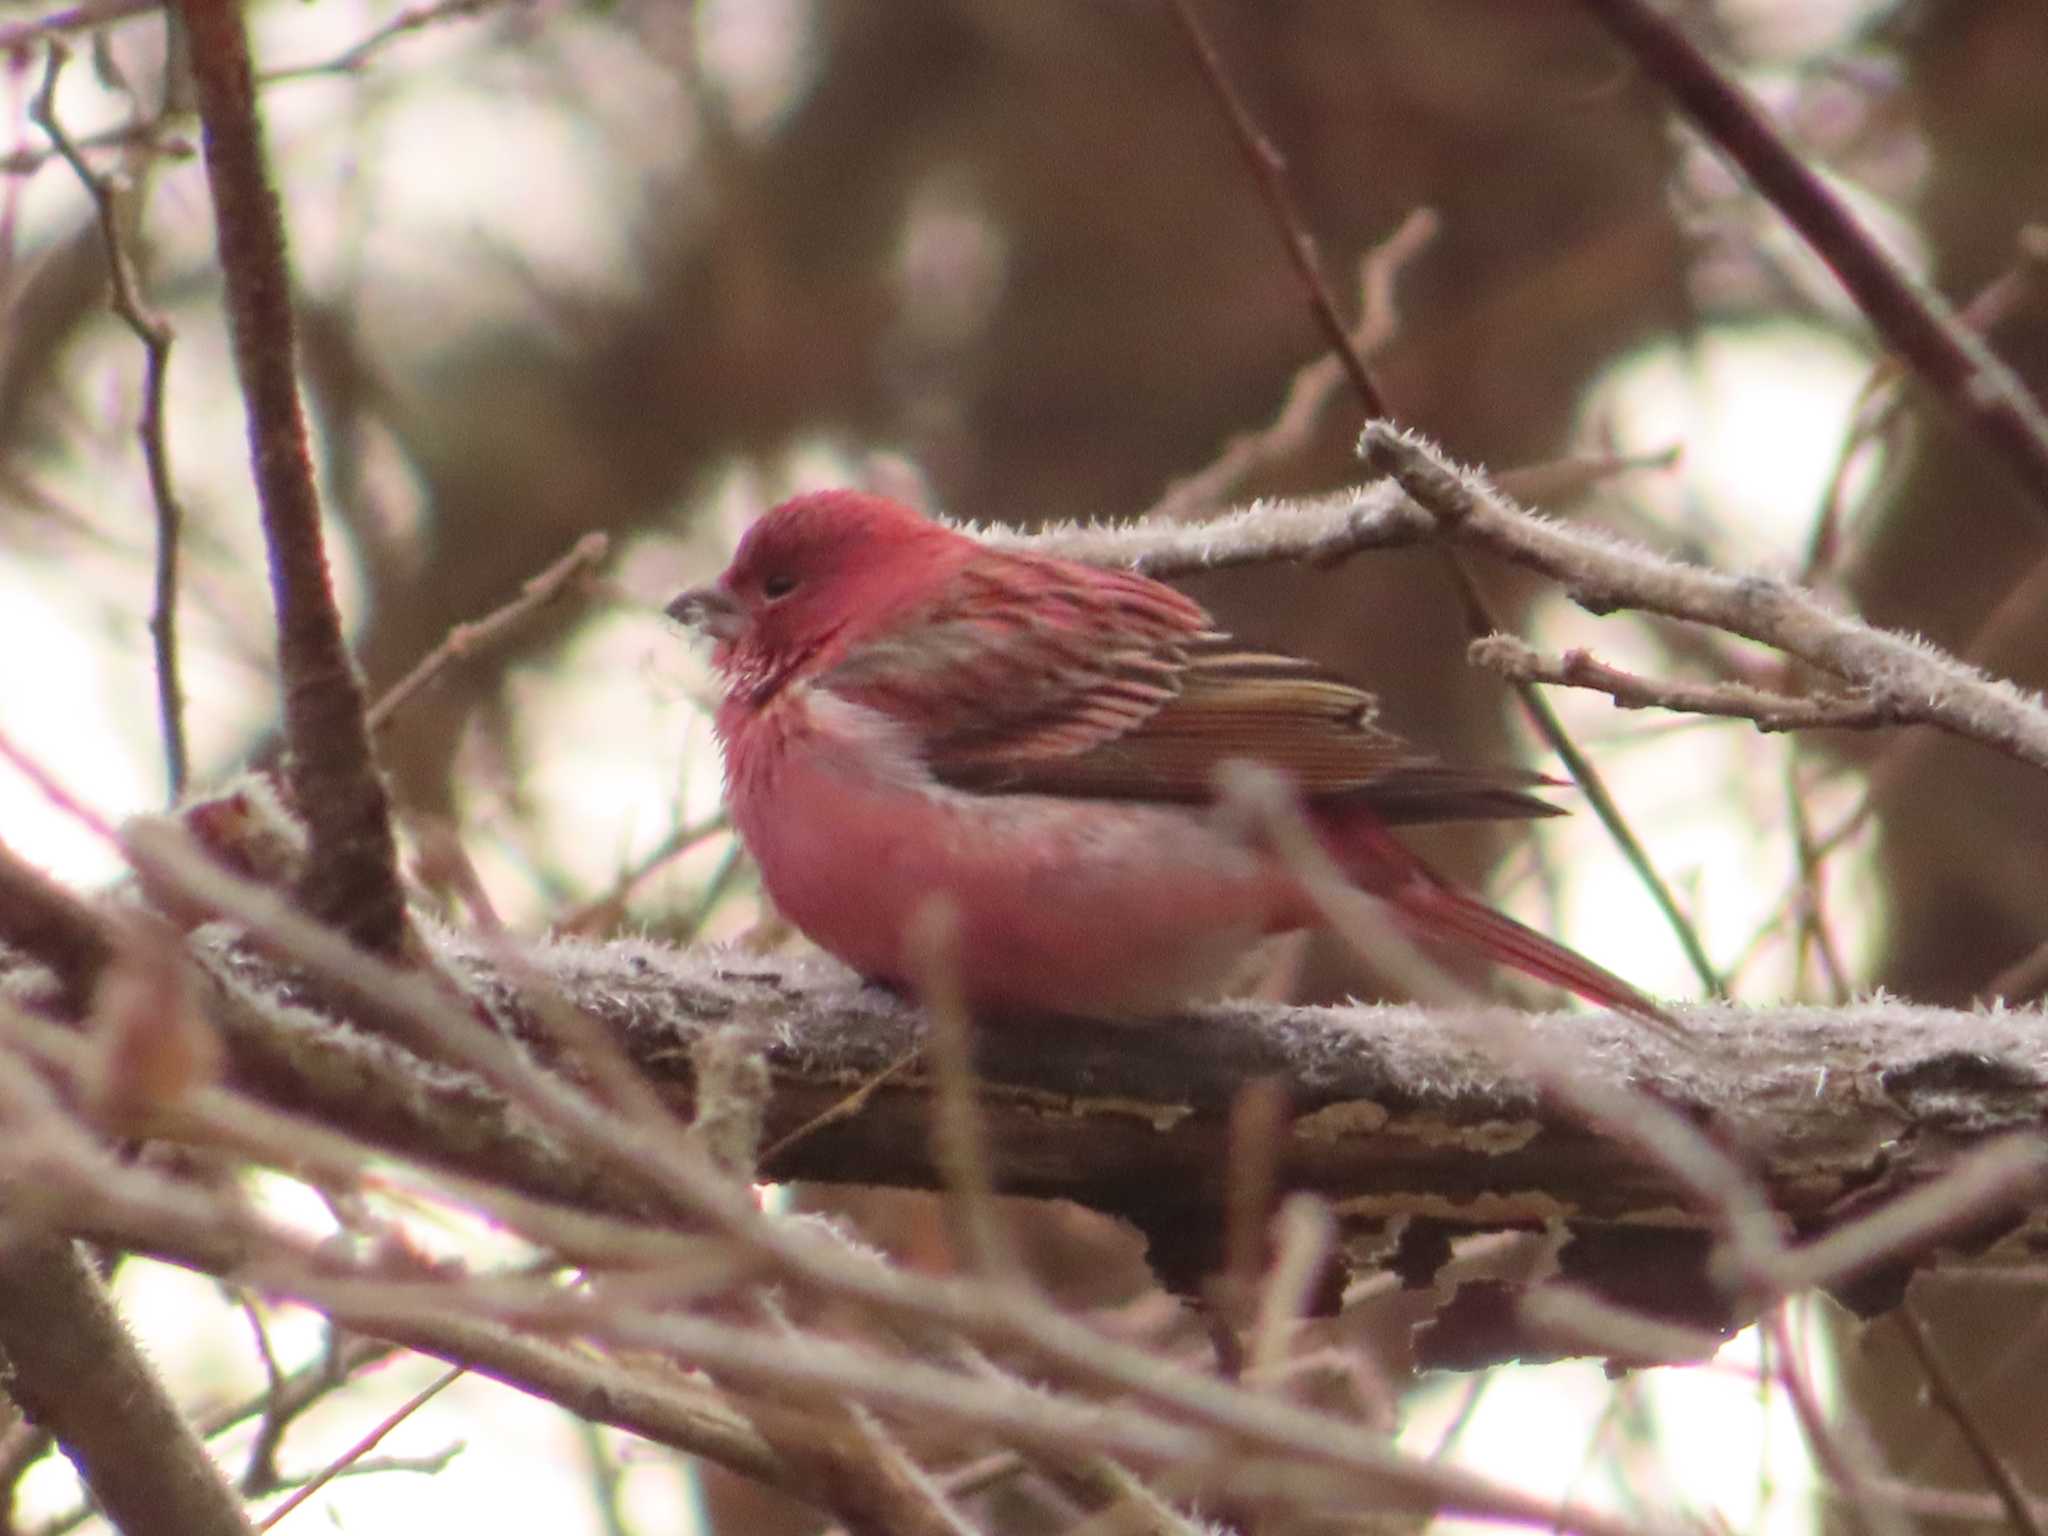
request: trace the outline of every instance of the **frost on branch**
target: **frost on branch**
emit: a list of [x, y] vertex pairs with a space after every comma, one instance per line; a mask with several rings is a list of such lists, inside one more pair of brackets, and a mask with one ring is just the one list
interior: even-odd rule
[[[1689, 1010], [1690, 1053], [1610, 1015], [1218, 1005], [1145, 1026], [1042, 1020], [977, 1020], [976, 1065], [992, 1175], [1002, 1193], [1070, 1199], [1129, 1220], [1150, 1239], [1153, 1263], [1167, 1283], [1191, 1291], [1218, 1268], [1232, 1173], [1231, 1112], [1247, 1082], [1277, 1081], [1285, 1104], [1277, 1161], [1279, 1188], [1323, 1195], [1340, 1218], [1340, 1250], [1416, 1285], [1435, 1283], [1457, 1237], [1500, 1230], [1548, 1234], [1558, 1275], [1604, 1299], [1718, 1334], [1744, 1319], [1755, 1297], [1817, 1283], [1870, 1310], [1891, 1304], [1908, 1274], [1949, 1246], [1971, 1253], [2022, 1230], [2043, 1190], [2039, 1151], [2007, 1134], [2035, 1128], [2048, 1051], [2037, 1013], [1924, 1010], [1880, 998], [1846, 1009]], [[933, 1081], [919, 1055], [922, 1016], [829, 963], [633, 942], [545, 944], [516, 957], [451, 934], [433, 941], [442, 964], [495, 1020], [550, 1061], [559, 1054], [538, 1021], [537, 988], [576, 1003], [682, 1118], [695, 1113], [695, 1049], [712, 1032], [755, 1038], [768, 1072], [759, 1178], [936, 1188], [943, 1179], [930, 1145]], [[234, 1076], [271, 1098], [396, 1148], [559, 1198], [632, 1209], [638, 1196], [560, 1152], [486, 1087], [335, 1017], [335, 1005], [212, 928], [206, 948]], [[1443, 1364], [1558, 1348], [1505, 1325], [1513, 1303], [1490, 1280], [1451, 1297], [1429, 1347]], [[1722, 1238], [1751, 1204], [1770, 1217], [1769, 1252], [1733, 1253]]]

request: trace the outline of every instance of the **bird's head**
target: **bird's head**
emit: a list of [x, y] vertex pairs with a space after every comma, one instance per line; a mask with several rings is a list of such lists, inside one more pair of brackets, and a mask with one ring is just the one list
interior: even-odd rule
[[888, 499], [847, 489], [799, 495], [772, 508], [747, 529], [728, 567], [713, 584], [684, 591], [665, 610], [669, 616], [714, 638], [714, 662], [725, 676], [729, 693], [765, 700], [790, 679], [828, 668], [851, 647], [884, 630], [954, 572], [978, 547], [963, 535]]

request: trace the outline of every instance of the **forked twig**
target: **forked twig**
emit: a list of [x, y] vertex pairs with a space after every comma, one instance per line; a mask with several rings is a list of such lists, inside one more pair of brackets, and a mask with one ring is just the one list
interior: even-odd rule
[[468, 1372], [465, 1366], [453, 1366], [395, 1410], [294, 1492], [267, 1515], [258, 1529], [266, 1533], [327, 1484], [370, 1453], [379, 1443], [428, 1402]]
[[184, 795], [189, 767], [177, 633], [178, 569], [184, 514], [171, 473], [166, 431], [165, 400], [169, 358], [176, 333], [165, 318], [149, 306], [123, 235], [113, 182], [90, 167], [79, 144], [62, 127], [56, 113], [54, 91], [69, 54], [61, 41], [51, 38], [42, 84], [30, 102], [29, 115], [85, 188], [94, 208], [109, 271], [110, 307], [142, 344], [144, 355], [143, 404], [137, 431], [157, 520], [153, 603], [149, 625], [154, 651], [159, 722], [164, 746], [168, 798], [174, 803]]
[[520, 624], [564, 595], [575, 580], [599, 566], [609, 550], [609, 539], [603, 532], [586, 533], [568, 552], [523, 584], [520, 594], [481, 619], [455, 625], [441, 643], [389, 689], [369, 709], [366, 722], [373, 736], [386, 728], [405, 704], [452, 664], [470, 658], [501, 641]]

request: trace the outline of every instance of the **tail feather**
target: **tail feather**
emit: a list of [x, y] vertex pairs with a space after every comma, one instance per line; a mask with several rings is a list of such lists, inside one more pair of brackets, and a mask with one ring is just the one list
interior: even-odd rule
[[1388, 903], [1416, 939], [1460, 944], [1490, 959], [1571, 992], [1587, 1000], [1676, 1031], [1676, 1018], [1645, 994], [1597, 964], [1498, 911], [1440, 877], [1373, 818], [1347, 815], [1323, 820], [1324, 842], [1347, 876], [1362, 889]]

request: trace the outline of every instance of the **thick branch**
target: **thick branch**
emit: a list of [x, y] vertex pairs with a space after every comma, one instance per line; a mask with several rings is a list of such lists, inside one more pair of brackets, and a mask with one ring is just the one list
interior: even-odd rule
[[[1200, 1275], [1224, 1227], [1230, 1109], [1244, 1082], [1271, 1077], [1284, 1084], [1291, 1112], [1279, 1159], [1282, 1185], [1326, 1194], [1354, 1228], [1405, 1215], [1461, 1232], [1566, 1222], [1575, 1231], [1620, 1233], [1636, 1261], [1665, 1249], [1696, 1267], [1714, 1220], [1669, 1168], [1593, 1130], [1462, 1032], [1514, 1018], [1398, 1008], [1314, 1009], [1223, 1004], [1152, 1026], [981, 1020], [977, 1065], [993, 1181], [1006, 1192], [1070, 1199], [1121, 1215], [1179, 1251], [1154, 1253], [1176, 1281]], [[1691, 1053], [1611, 1016], [1531, 1015], [1517, 1027], [1591, 1089], [1632, 1095], [1642, 1083], [1732, 1153], [1791, 1231], [1814, 1235], [1946, 1174], [1976, 1148], [2039, 1124], [2038, 1086], [2048, 1079], [2048, 1049], [2028, 1014], [1966, 1014], [1879, 1002], [1843, 1011], [1698, 1009], [1684, 1017], [1699, 1046]], [[824, 962], [786, 962], [633, 943], [558, 943], [528, 957], [550, 984], [600, 1022], [681, 1114], [692, 1110], [691, 1045], [708, 1030], [758, 1023], [774, 1086], [765, 1109], [768, 1177], [938, 1188], [929, 1135], [935, 1086], [924, 1068], [901, 1066], [922, 1040], [922, 1017]], [[411, 1067], [389, 1043], [322, 1025], [295, 1006], [306, 994], [246, 949], [215, 953], [236, 1002], [223, 1021], [244, 1086], [404, 1151], [563, 1197], [629, 1207], [638, 1197], [585, 1164], [557, 1159], [548, 1141], [462, 1076]], [[1914, 1218], [1892, 1252], [1879, 1241], [1807, 1276], [1819, 1284], [1884, 1267], [1889, 1285], [1946, 1234], [1996, 1225], [2032, 1193], [2033, 1164], [2024, 1157], [1988, 1171], [1967, 1198]], [[523, 1002], [533, 976], [505, 972], [487, 953], [448, 940], [444, 957], [515, 1030], [537, 1034]]]
[[312, 841], [301, 898], [314, 915], [335, 924], [366, 949], [396, 954], [407, 930], [386, 793], [372, 758], [362, 687], [348, 652], [329, 577], [305, 424], [298, 395], [290, 280], [280, 206], [269, 175], [254, 89], [242, 6], [235, 0], [185, 0], [180, 8], [191, 34], [190, 54], [215, 214], [237, 373], [246, 407], [249, 437], [277, 617], [289, 784]]
[[32, 1421], [52, 1432], [114, 1526], [126, 1533], [163, 1532], [186, 1536], [249, 1536], [251, 1529], [238, 1498], [210, 1460], [200, 1440], [120, 1322], [98, 1280], [73, 1242], [61, 1236], [16, 1234], [0, 1245], [0, 1343], [11, 1371], [6, 1389]]
[[[978, 1072], [991, 1182], [1007, 1192], [1069, 1198], [1127, 1217], [1151, 1235], [1167, 1278], [1190, 1284], [1215, 1267], [1228, 1199], [1230, 1111], [1245, 1082], [1273, 1078], [1290, 1106], [1276, 1158], [1278, 1183], [1330, 1196], [1342, 1221], [1371, 1230], [1397, 1216], [1439, 1233], [1562, 1225], [1581, 1258], [1570, 1277], [1595, 1286], [1615, 1268], [1688, 1267], [1698, 1281], [1689, 1318], [1734, 1319], [1745, 1288], [1788, 1289], [1865, 1277], [1864, 1302], [1879, 1306], [1942, 1239], [1982, 1242], [2040, 1196], [2039, 1102], [2048, 1053], [2032, 1013], [1960, 1014], [1882, 1003], [1842, 1011], [1698, 1009], [1685, 1016], [1690, 1048], [1607, 1016], [1218, 1006], [1150, 1026], [978, 1019]], [[446, 938], [439, 958], [488, 1015], [547, 1055], [561, 1037], [536, 1018], [535, 989], [578, 1005], [679, 1114], [694, 1112], [693, 1048], [710, 1030], [757, 1029], [769, 1073], [762, 1173], [772, 1177], [935, 1187], [944, 1180], [930, 1150], [933, 1086], [922, 1067], [903, 1065], [922, 1042], [922, 1017], [825, 962], [789, 962], [643, 944], [549, 944], [516, 956]], [[316, 962], [340, 982], [316, 987], [213, 928], [197, 953], [213, 984], [200, 992], [243, 1091], [382, 1147], [558, 1201], [649, 1215], [674, 1214], [633, 1164], [580, 1155], [469, 1073], [423, 1064], [384, 1035], [340, 1023], [343, 1016], [384, 1024], [350, 996], [401, 1006], [425, 984], [342, 952]], [[1716, 1279], [1704, 1263], [1744, 1205], [1807, 1242], [1770, 1266]], [[1708, 1162], [1656, 1135], [1639, 1084], [1654, 1084], [1664, 1122], [1695, 1128], [1723, 1151]]]

